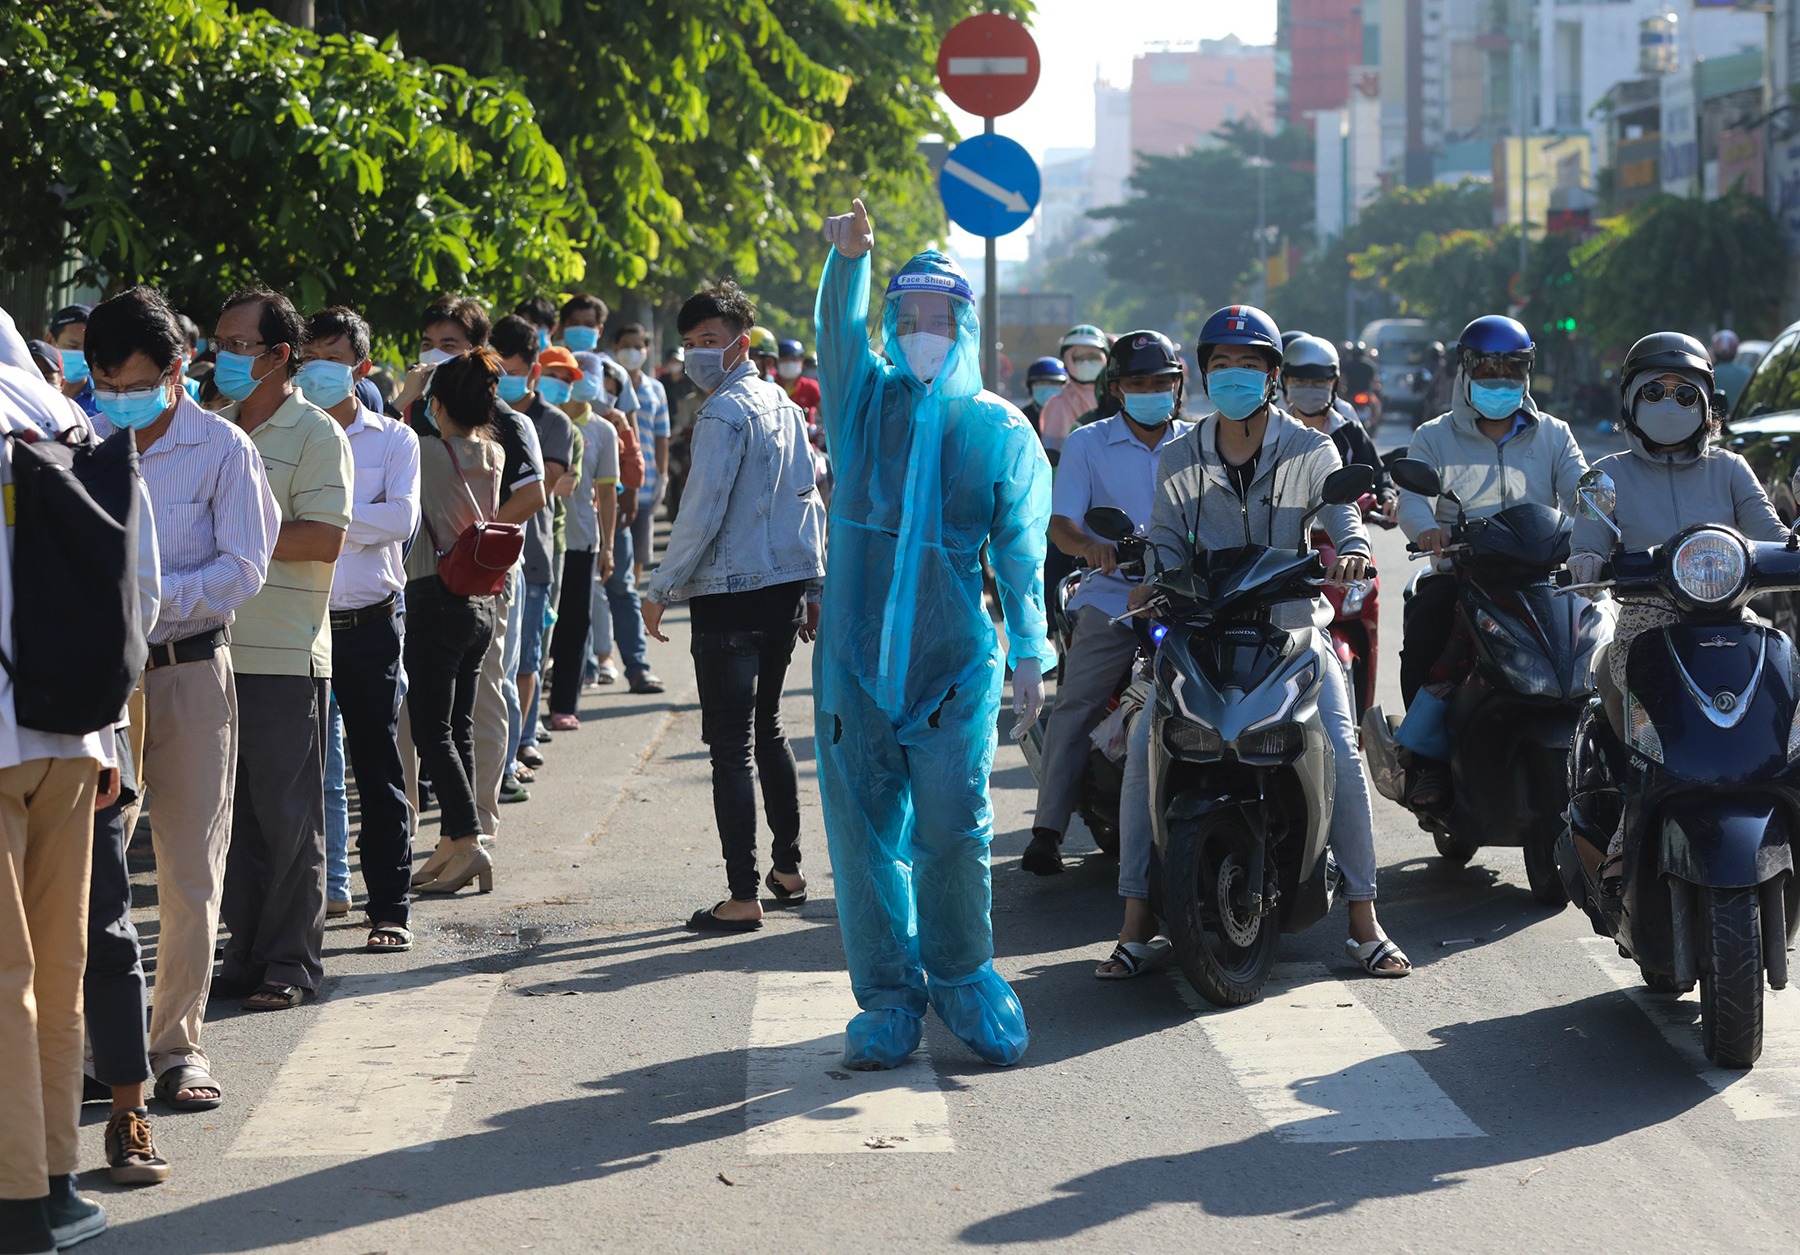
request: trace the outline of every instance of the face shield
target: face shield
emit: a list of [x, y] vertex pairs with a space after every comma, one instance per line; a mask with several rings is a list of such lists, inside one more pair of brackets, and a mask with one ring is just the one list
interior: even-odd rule
[[911, 259], [889, 284], [883, 311], [883, 338], [886, 357], [901, 371], [940, 396], [969, 396], [981, 391], [979, 360], [980, 331], [968, 282], [951, 259], [930, 250]]

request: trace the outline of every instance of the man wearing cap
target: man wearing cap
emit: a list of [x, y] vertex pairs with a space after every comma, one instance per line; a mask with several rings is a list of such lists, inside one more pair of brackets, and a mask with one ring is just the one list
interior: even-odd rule
[[1043, 445], [1054, 456], [1059, 453], [1068, 436], [1079, 424], [1081, 417], [1096, 407], [1095, 383], [1104, 367], [1110, 346], [1109, 338], [1097, 327], [1085, 324], [1070, 328], [1059, 345], [1059, 354], [1068, 372], [1068, 380], [1058, 393], [1043, 403], [1040, 419]]
[[804, 349], [798, 339], [787, 339], [779, 342], [776, 370], [776, 380], [790, 399], [807, 415], [809, 423], [816, 422], [821, 392], [816, 381], [805, 377], [803, 373]]
[[48, 330], [51, 343], [61, 354], [62, 392], [79, 406], [85, 414], [91, 416], [98, 412], [85, 353], [85, 339], [88, 317], [92, 307], [85, 304], [75, 304], [62, 308], [52, 317]]

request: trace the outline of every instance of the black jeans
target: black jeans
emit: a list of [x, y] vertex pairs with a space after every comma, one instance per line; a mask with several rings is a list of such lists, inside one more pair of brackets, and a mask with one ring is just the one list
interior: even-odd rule
[[473, 714], [482, 663], [495, 630], [494, 598], [451, 595], [436, 575], [410, 580], [406, 588], [407, 619], [404, 652], [410, 687], [406, 698], [413, 742], [438, 798], [441, 837], [462, 838], [481, 833], [472, 784], [474, 777]]
[[752, 769], [752, 740], [756, 775], [760, 777], [765, 813], [774, 837], [771, 854], [775, 871], [792, 874], [800, 867], [800, 821], [796, 764], [781, 721], [780, 706], [784, 681], [796, 638], [795, 627], [692, 633], [691, 641], [701, 710], [702, 736], [711, 753], [714, 809], [732, 899], [753, 902], [759, 895], [756, 853], [757, 822]]
[[595, 559], [595, 551], [567, 550], [563, 556], [562, 582], [550, 653], [553, 665], [549, 709], [552, 714], [576, 714], [590, 629]]
[[123, 813], [136, 795], [128, 743], [123, 735], [118, 736], [123, 791], [118, 801], [95, 814], [88, 916], [88, 948], [84, 978], [84, 1012], [93, 1054], [94, 1077], [107, 1086], [126, 1086], [150, 1079], [146, 1031], [146, 983], [138, 934], [131, 919], [131, 889], [125, 853], [131, 836], [124, 830]]
[[333, 688], [342, 720], [345, 752], [358, 789], [360, 819], [356, 845], [368, 896], [367, 912], [372, 922], [406, 925], [409, 919], [408, 892], [413, 866], [402, 763], [397, 744], [402, 642], [399, 618], [389, 616], [332, 633]]
[[1411, 599], [1405, 603], [1403, 622], [1404, 637], [1400, 661], [1400, 680], [1404, 702], [1409, 707], [1449, 643], [1455, 623], [1459, 582], [1453, 574], [1438, 572], [1421, 579]]

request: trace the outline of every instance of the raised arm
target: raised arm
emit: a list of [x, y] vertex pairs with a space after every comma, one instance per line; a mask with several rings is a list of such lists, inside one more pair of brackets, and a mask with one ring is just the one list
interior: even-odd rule
[[864, 204], [857, 199], [851, 213], [826, 219], [825, 234], [832, 246], [823, 269], [815, 310], [821, 396], [820, 419], [830, 448], [838, 449], [838, 434], [855, 421], [870, 385], [881, 368], [868, 343], [869, 292], [873, 231]]

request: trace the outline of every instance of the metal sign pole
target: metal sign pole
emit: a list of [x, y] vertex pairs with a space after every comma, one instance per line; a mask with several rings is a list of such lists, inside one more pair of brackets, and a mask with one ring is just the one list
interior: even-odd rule
[[[982, 370], [985, 387], [999, 391], [997, 323], [997, 253], [995, 236], [987, 236], [985, 240], [985, 275], [982, 320]], [[993, 134], [995, 129], [993, 116], [984, 119], [984, 134]]]

